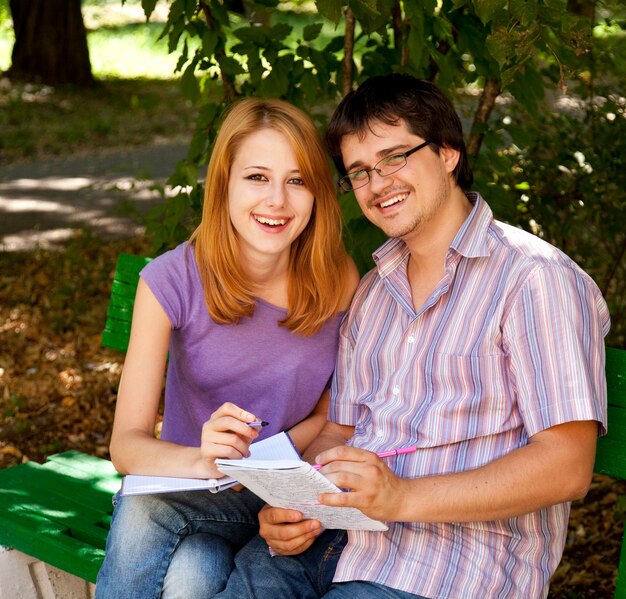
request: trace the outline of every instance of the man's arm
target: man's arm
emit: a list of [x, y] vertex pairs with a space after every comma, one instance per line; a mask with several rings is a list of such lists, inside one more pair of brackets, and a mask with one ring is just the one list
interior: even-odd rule
[[[300, 511], [265, 506], [259, 514], [260, 534], [274, 551], [282, 555], [293, 555], [301, 553], [309, 547], [323, 530], [321, 524], [316, 520], [303, 520]], [[309, 461], [319, 453], [334, 447], [344, 445], [353, 433], [353, 427], [327, 422], [317, 439], [313, 441], [304, 455], [304, 459]]]
[[319, 500], [326, 505], [356, 507], [372, 518], [384, 521], [454, 522], [499, 520], [536, 511], [542, 508], [582, 497], [587, 492], [592, 476], [598, 428], [596, 421], [578, 421], [551, 427], [531, 437], [529, 444], [480, 468], [466, 472], [413, 479], [403, 479], [397, 476], [373, 453], [348, 447], [336, 447], [318, 455], [318, 462], [325, 464], [322, 473], [340, 487], [351, 489], [348, 493], [322, 495]]

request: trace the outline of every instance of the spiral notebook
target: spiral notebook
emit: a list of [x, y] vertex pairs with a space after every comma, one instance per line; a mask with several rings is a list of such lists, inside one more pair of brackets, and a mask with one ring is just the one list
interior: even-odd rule
[[[120, 494], [124, 496], [175, 492], [182, 491], [207, 490], [215, 493], [239, 484], [237, 480], [230, 476], [217, 479], [201, 479], [161, 476], [129, 474], [123, 478]], [[300, 460], [300, 456], [287, 433], [281, 432], [266, 439], [253, 443], [250, 447], [251, 456], [244, 460]]]

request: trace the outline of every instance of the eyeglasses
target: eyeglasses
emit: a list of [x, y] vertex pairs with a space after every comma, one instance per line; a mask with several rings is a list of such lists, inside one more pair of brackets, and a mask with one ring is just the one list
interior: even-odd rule
[[378, 162], [370, 169], [361, 169], [354, 171], [339, 179], [338, 183], [343, 191], [348, 192], [366, 185], [371, 181], [371, 171], [377, 172], [379, 176], [384, 177], [392, 174], [403, 168], [407, 163], [407, 158], [414, 153], [430, 144], [428, 140], [421, 144], [403, 153], [391, 155], [384, 158]]

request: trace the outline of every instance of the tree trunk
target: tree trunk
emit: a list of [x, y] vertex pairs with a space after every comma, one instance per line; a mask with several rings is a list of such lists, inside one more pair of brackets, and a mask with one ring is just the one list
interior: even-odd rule
[[467, 152], [470, 157], [476, 157], [480, 150], [484, 136], [484, 132], [487, 122], [492, 111], [495, 106], [496, 100], [501, 91], [501, 82], [499, 78], [492, 78], [486, 80], [479, 102], [479, 105], [475, 114], [470, 136], [467, 145]]
[[9, 0], [14, 27], [15, 41], [12, 53], [12, 64], [6, 75], [11, 79], [52, 85], [65, 84], [90, 85], [94, 82], [90, 63], [86, 32], [82, 17], [80, 0]]
[[353, 56], [355, 32], [355, 18], [351, 8], [347, 6], [344, 12], [345, 20], [344, 49], [344, 53], [342, 65], [342, 96], [346, 96], [351, 91], [353, 83], [353, 64], [354, 56]]

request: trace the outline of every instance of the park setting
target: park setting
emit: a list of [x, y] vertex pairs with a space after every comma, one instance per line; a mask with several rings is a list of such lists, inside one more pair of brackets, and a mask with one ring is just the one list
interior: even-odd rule
[[[474, 184], [498, 219], [529, 232], [561, 249], [592, 277], [607, 302], [612, 323], [605, 346], [626, 351], [626, 5], [617, 0], [0, 0], [0, 472], [72, 451], [107, 460], [128, 330], [120, 345], [102, 338], [120, 254], [154, 258], [188, 239], [201, 220], [205, 172], [226, 106], [243, 97], [284, 99], [305, 111], [322, 133], [341, 98], [369, 77], [399, 72], [437, 83], [460, 113]], [[626, 472], [603, 467], [596, 467], [587, 497], [573, 502], [563, 557], [551, 581], [549, 599], [578, 599], [626, 596], [626, 557], [620, 596], [616, 587], [626, 508]], [[374, 266], [372, 253], [387, 237], [364, 217], [352, 192], [338, 194], [343, 218], [343, 240], [362, 276]], [[611, 367], [622, 397], [626, 375], [621, 356]], [[626, 464], [626, 446], [602, 459]]]

